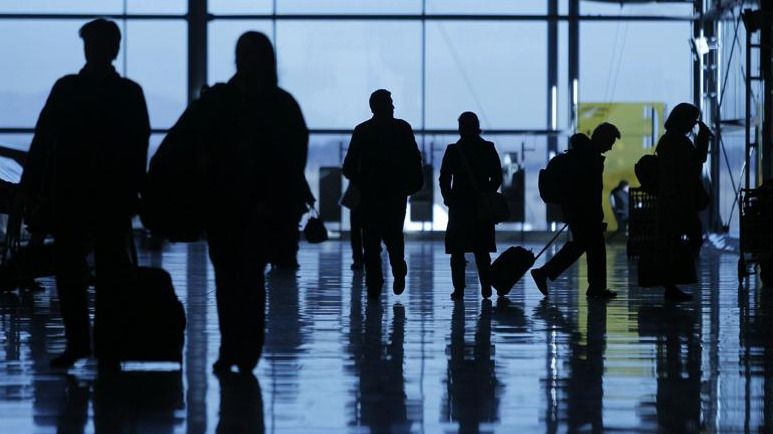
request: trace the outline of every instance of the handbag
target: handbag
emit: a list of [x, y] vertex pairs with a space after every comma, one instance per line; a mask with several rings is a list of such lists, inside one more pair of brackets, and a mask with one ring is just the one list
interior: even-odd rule
[[479, 189], [473, 172], [460, 146], [457, 143], [456, 147], [474, 190], [476, 191], [476, 198], [477, 214], [478, 220], [487, 222], [500, 223], [506, 221], [510, 215], [510, 211], [506, 200], [503, 194], [497, 191], [491, 192], [484, 192]]
[[312, 207], [310, 212], [312, 214], [308, 220], [303, 230], [304, 236], [309, 243], [314, 244], [321, 243], [329, 239], [327, 230], [319, 216], [319, 214], [315, 207]]

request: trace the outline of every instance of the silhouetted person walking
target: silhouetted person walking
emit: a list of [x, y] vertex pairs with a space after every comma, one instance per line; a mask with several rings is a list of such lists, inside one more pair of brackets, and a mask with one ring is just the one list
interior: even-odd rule
[[575, 134], [570, 139], [566, 172], [562, 177], [566, 183], [565, 192], [561, 205], [564, 219], [568, 224], [573, 238], [563, 246], [561, 250], [540, 268], [533, 269], [531, 273], [538, 288], [544, 296], [548, 294], [547, 281], [555, 279], [581, 257], [582, 253], [586, 253], [589, 286], [587, 292], [588, 297], [612, 298], [617, 294], [606, 287], [606, 248], [604, 238], [605, 225], [603, 221], [602, 199], [604, 160], [603, 154], [610, 150], [621, 134], [613, 124], [603, 123], [594, 130], [590, 139], [585, 134]]
[[382, 240], [386, 246], [394, 279], [393, 290], [396, 295], [404, 291], [407, 265], [404, 259], [404, 245], [403, 226], [407, 204], [407, 197], [420, 189], [423, 183], [421, 158], [411, 126], [404, 120], [394, 118], [394, 108], [390, 92], [380, 88], [371, 94], [369, 102], [373, 117], [355, 127], [343, 167], [343, 174], [360, 190], [366, 277], [369, 297], [377, 297], [381, 292], [383, 281], [380, 254]]
[[625, 180], [621, 180], [617, 186], [612, 190], [610, 195], [613, 212], [618, 226], [616, 231], [608, 238], [611, 239], [621, 234], [624, 235], [627, 233], [627, 227], [629, 219], [629, 183]]
[[265, 288], [264, 271], [277, 243], [288, 241], [276, 232], [287, 223], [289, 209], [296, 207], [304, 189], [301, 161], [305, 161], [304, 149], [308, 134], [299, 106], [290, 94], [278, 87], [275, 54], [269, 39], [262, 33], [246, 32], [238, 39], [236, 47], [236, 74], [226, 83], [219, 83], [202, 93], [201, 97], [192, 103], [169, 133], [188, 143], [204, 143], [207, 174], [203, 199], [207, 204], [205, 222], [209, 253], [215, 273], [217, 307], [221, 339], [218, 359], [212, 367], [215, 372], [228, 372], [235, 364], [242, 373], [251, 373], [259, 360], [264, 342], [265, 329]]
[[680, 103], [672, 110], [664, 125], [666, 131], [659, 141], [656, 150], [658, 157], [657, 222], [655, 255], [661, 265], [661, 276], [666, 298], [678, 300], [688, 300], [693, 297], [677, 288], [676, 284], [689, 284], [697, 282], [694, 260], [702, 243], [702, 232], [699, 211], [705, 207], [709, 199], [703, 188], [701, 176], [703, 164], [706, 160], [711, 133], [707, 126], [701, 122], [695, 145], [687, 136], [699, 121], [700, 113], [698, 108], [688, 103]]
[[445, 152], [440, 171], [439, 183], [445, 206], [449, 206], [449, 218], [445, 238], [446, 253], [451, 254], [450, 262], [454, 289], [451, 299], [462, 299], [465, 286], [465, 252], [474, 252], [483, 298], [491, 297], [490, 269], [491, 265], [490, 252], [496, 252], [495, 225], [494, 221], [483, 221], [478, 218], [478, 194], [485, 192], [496, 192], [502, 183], [502, 174], [501, 163], [493, 143], [482, 139], [478, 117], [473, 112], [463, 112], [458, 119], [460, 138], [457, 143], [449, 145]]
[[56, 82], [38, 120], [21, 184], [22, 191], [28, 200], [28, 208], [35, 211], [37, 223], [54, 235], [56, 280], [67, 343], [64, 352], [50, 361], [53, 367], [67, 368], [91, 353], [87, 289], [87, 255], [93, 250], [97, 277], [96, 286], [94, 346], [96, 358], [104, 358], [109, 352], [111, 311], [115, 311], [115, 292], [119, 284], [126, 280], [130, 265], [127, 246], [131, 217], [137, 210], [139, 192], [145, 171], [150, 130], [146, 104], [140, 85], [118, 75], [112, 64], [119, 51], [121, 35], [118, 26], [113, 22], [98, 18], [84, 25], [79, 33], [84, 42], [85, 65], [78, 74], [65, 76]]

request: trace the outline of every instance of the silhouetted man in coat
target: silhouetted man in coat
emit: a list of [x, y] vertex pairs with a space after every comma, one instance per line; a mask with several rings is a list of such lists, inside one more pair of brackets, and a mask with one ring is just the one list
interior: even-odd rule
[[218, 317], [221, 339], [218, 359], [212, 367], [216, 373], [227, 373], [235, 366], [243, 373], [249, 373], [255, 368], [261, 355], [265, 336], [265, 267], [275, 253], [278, 244], [287, 245], [292, 235], [281, 229], [298, 222], [291, 211], [298, 208], [308, 189], [303, 173], [308, 133], [300, 108], [292, 96], [278, 86], [275, 53], [270, 41], [264, 34], [252, 31], [242, 34], [236, 45], [236, 74], [226, 83], [218, 83], [202, 93], [201, 97], [192, 103], [170, 131], [166, 140], [180, 140], [184, 143], [202, 144], [206, 158], [206, 173], [202, 200], [206, 204], [204, 222], [210, 257], [214, 268]]
[[531, 273], [538, 288], [544, 295], [548, 294], [547, 279], [554, 280], [585, 253], [588, 267], [588, 297], [615, 298], [616, 293], [606, 288], [606, 250], [604, 236], [605, 225], [603, 221], [602, 199], [604, 160], [603, 154], [610, 150], [621, 134], [613, 124], [603, 123], [594, 130], [590, 139], [583, 134], [575, 134], [570, 140], [567, 169], [563, 179], [566, 184], [564, 198], [561, 204], [564, 217], [572, 234], [572, 240], [566, 243], [559, 252], [542, 267], [533, 269]]
[[96, 296], [94, 345], [97, 358], [104, 358], [109, 352], [110, 319], [115, 311], [115, 292], [130, 270], [127, 239], [130, 232], [131, 216], [137, 212], [138, 196], [145, 171], [150, 130], [146, 104], [141, 87], [133, 81], [120, 77], [111, 64], [119, 52], [121, 34], [115, 22], [99, 19], [86, 23], [79, 31], [83, 40], [86, 63], [78, 74], [65, 76], [56, 82], [39, 117], [21, 184], [29, 209], [33, 210], [36, 223], [54, 235], [56, 280], [67, 343], [64, 352], [51, 361], [52, 367], [67, 368], [91, 353], [87, 290], [87, 254], [93, 250], [96, 270]]
[[343, 167], [343, 173], [361, 192], [360, 208], [362, 219], [366, 277], [369, 297], [377, 297], [381, 292], [383, 281], [380, 256], [382, 240], [386, 246], [394, 279], [393, 290], [396, 295], [404, 291], [407, 265], [404, 259], [403, 225], [407, 206], [407, 197], [420, 189], [423, 183], [422, 161], [411, 126], [404, 120], [394, 118], [394, 108], [390, 92], [380, 88], [371, 94], [369, 102], [373, 117], [355, 127]]

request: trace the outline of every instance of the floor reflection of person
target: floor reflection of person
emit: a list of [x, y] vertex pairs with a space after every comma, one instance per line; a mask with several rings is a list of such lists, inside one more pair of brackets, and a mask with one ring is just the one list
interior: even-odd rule
[[108, 434], [132, 432], [172, 433], [185, 421], [176, 414], [185, 407], [181, 371], [133, 371], [99, 376], [94, 383], [93, 404], [95, 432]]
[[[594, 300], [588, 304], [585, 340], [578, 330], [577, 321], [567, 317], [558, 307], [544, 300], [535, 311], [535, 315], [547, 323], [549, 329], [568, 335], [570, 352], [568, 360], [569, 375], [566, 379], [550, 378], [545, 383], [551, 388], [557, 387], [564, 392], [565, 402], [549, 401], [548, 424], [556, 428], [561, 421], [566, 421], [568, 433], [585, 432], [599, 433], [604, 431], [603, 412], [603, 380], [606, 343], [606, 302], [602, 300]], [[555, 397], [557, 390], [549, 390], [549, 395]]]
[[220, 386], [219, 420], [215, 432], [219, 434], [261, 434], [266, 430], [264, 421], [262, 393], [258, 379], [252, 375], [239, 375], [229, 372], [218, 374]]
[[491, 329], [492, 307], [490, 300], [483, 300], [475, 331], [474, 341], [470, 346], [465, 339], [465, 313], [463, 304], [457, 303], [453, 306], [452, 319], [451, 340], [448, 351], [450, 355], [448, 362], [446, 386], [447, 386], [447, 396], [442, 409], [444, 418], [459, 423], [459, 433], [478, 433], [480, 424], [498, 421], [499, 400], [497, 391], [500, 387], [496, 375], [491, 342]]
[[358, 389], [353, 392], [355, 399], [354, 407], [355, 411], [353, 424], [369, 426], [372, 433], [409, 431], [409, 427], [406, 403], [405, 382], [403, 369], [404, 361], [405, 310], [401, 304], [395, 304], [392, 308], [393, 317], [390, 336], [385, 341], [383, 336], [384, 310], [382, 303], [368, 303], [365, 309], [363, 322], [361, 305], [362, 283], [354, 278], [353, 299], [350, 328], [350, 349], [359, 381]]
[[656, 367], [657, 382], [656, 407], [658, 429], [663, 432], [676, 433], [701, 432], [701, 363], [702, 355], [701, 342], [697, 311], [682, 308], [673, 304], [667, 304], [662, 306], [644, 306], [638, 310], [638, 325], [640, 336], [654, 338], [657, 350]]

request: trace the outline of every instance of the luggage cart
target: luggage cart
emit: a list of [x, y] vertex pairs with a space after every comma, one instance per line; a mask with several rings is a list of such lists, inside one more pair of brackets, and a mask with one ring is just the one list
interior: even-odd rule
[[628, 259], [640, 257], [642, 251], [655, 242], [657, 209], [656, 197], [640, 188], [629, 188], [629, 209], [628, 238], [626, 247]]
[[771, 283], [768, 268], [773, 256], [773, 185], [764, 185], [758, 188], [750, 189], [742, 188], [739, 193], [740, 234], [739, 241], [740, 248], [738, 266], [738, 276], [739, 284], [746, 277], [751, 275], [758, 271], [763, 284], [767, 285]]

